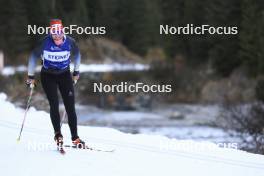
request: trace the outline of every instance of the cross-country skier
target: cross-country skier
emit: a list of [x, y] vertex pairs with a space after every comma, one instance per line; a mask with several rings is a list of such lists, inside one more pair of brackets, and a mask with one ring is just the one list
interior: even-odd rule
[[[79, 49], [76, 44], [74, 39], [68, 36], [63, 33], [63, 28], [62, 21], [58, 19], [52, 19], [50, 22], [50, 32], [36, 47], [31, 54], [28, 64], [28, 77], [26, 81], [27, 85], [35, 84], [34, 72], [38, 58], [42, 58], [41, 81], [42, 86], [49, 102], [50, 108], [50, 116], [51, 120], [55, 133], [54, 139], [58, 146], [62, 146], [63, 142], [63, 137], [61, 132], [59, 108], [59, 104], [57, 90], [59, 89], [63, 99], [64, 104], [68, 117], [68, 123], [70, 128], [73, 145], [75, 145], [78, 147], [84, 147], [85, 143], [79, 137], [77, 131], [77, 118], [75, 110], [75, 103], [73, 83], [78, 81], [79, 77], [80, 54]], [[73, 76], [71, 75], [69, 65], [72, 58], [74, 61], [74, 69]]]

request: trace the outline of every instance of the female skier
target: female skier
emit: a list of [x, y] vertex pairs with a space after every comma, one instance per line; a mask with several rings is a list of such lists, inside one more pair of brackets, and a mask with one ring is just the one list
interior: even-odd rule
[[[49, 102], [50, 108], [50, 116], [52, 124], [54, 129], [55, 135], [54, 140], [58, 146], [63, 146], [63, 136], [61, 132], [59, 108], [59, 104], [57, 90], [59, 90], [62, 96], [63, 101], [68, 117], [68, 122], [70, 129], [72, 142], [75, 147], [84, 148], [85, 144], [79, 137], [77, 131], [77, 118], [75, 110], [75, 101], [73, 83], [76, 83], [79, 78], [80, 53], [74, 39], [68, 36], [63, 33], [63, 28], [62, 21], [58, 19], [52, 19], [50, 22], [50, 32], [36, 47], [31, 54], [28, 64], [28, 77], [26, 81], [27, 84], [30, 85], [35, 83], [34, 73], [37, 61], [41, 56], [42, 60], [42, 67], [40, 75], [41, 79], [41, 83], [47, 98]], [[70, 67], [69, 65], [72, 58], [74, 61], [74, 71], [72, 76], [70, 72]]]

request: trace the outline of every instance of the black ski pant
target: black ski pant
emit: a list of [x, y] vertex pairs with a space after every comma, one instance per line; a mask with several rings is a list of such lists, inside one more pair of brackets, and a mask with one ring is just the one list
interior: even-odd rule
[[42, 86], [49, 102], [50, 108], [50, 116], [51, 120], [55, 133], [61, 133], [61, 128], [60, 124], [61, 120], [60, 118], [59, 109], [58, 90], [60, 91], [63, 101], [68, 117], [68, 122], [70, 129], [72, 137], [72, 141], [78, 138], [77, 129], [77, 118], [75, 108], [75, 101], [73, 83], [71, 74], [69, 70], [59, 74], [49, 73], [42, 70], [41, 73], [41, 80]]

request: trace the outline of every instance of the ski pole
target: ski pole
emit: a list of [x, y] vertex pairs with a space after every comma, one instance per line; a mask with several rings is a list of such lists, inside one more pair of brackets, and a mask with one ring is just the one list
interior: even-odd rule
[[21, 127], [19, 135], [17, 139], [17, 142], [21, 141], [20, 140], [24, 125], [28, 110], [29, 110], [30, 104], [32, 97], [34, 89], [34, 84], [30, 84], [30, 90], [31, 88], [29, 96], [27, 103], [26, 109], [24, 115]]

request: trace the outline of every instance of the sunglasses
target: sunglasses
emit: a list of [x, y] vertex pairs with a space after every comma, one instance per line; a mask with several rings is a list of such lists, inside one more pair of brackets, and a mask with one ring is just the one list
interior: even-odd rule
[[65, 36], [64, 35], [63, 33], [59, 34], [51, 34], [52, 38], [55, 39], [61, 39]]

